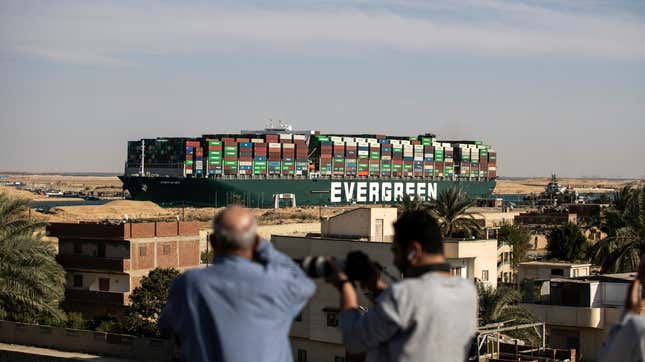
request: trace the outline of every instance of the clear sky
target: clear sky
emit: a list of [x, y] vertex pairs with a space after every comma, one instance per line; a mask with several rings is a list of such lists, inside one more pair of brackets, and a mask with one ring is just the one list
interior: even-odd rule
[[268, 118], [287, 120], [299, 129], [319, 129], [324, 132], [367, 132], [410, 135], [433, 131], [444, 137], [479, 139], [497, 148], [501, 176], [547, 176], [552, 170], [563, 176], [645, 177], [645, 1], [415, 1], [411, 0], [329, 1], [276, 0], [267, 2], [161, 1], [0, 1], [0, 171], [122, 171], [127, 140], [161, 136], [196, 136], [206, 133], [263, 128]]

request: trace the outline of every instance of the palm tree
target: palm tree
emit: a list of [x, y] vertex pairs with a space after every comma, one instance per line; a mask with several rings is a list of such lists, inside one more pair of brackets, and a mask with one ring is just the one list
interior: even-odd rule
[[583, 260], [588, 256], [588, 252], [589, 244], [580, 227], [573, 223], [569, 222], [551, 230], [547, 236], [547, 249], [551, 258], [572, 262], [574, 261]]
[[398, 206], [399, 213], [428, 210], [429, 206], [428, 202], [422, 200], [416, 195], [413, 197], [407, 194], [405, 194], [397, 200], [400, 202]]
[[[522, 302], [522, 297], [519, 291], [506, 287], [499, 287], [495, 289], [482, 283], [477, 283], [477, 290], [479, 298], [479, 325], [483, 326], [494, 323], [508, 322], [514, 324], [534, 323], [535, 319], [530, 312], [523, 308], [518, 304]], [[539, 341], [540, 336], [534, 331], [530, 329], [521, 329], [521, 330], [506, 332], [510, 336], [527, 341], [530, 344], [536, 345]]]
[[64, 295], [64, 270], [55, 260], [55, 249], [48, 243], [42, 241], [42, 233], [38, 232], [45, 224], [25, 216], [29, 206], [29, 200], [10, 197], [0, 192], [0, 319], [28, 322], [38, 322], [38, 320], [61, 321], [65, 320], [65, 314], [59, 308], [59, 304]]
[[443, 236], [447, 237], [464, 236], [466, 237], [477, 236], [481, 233], [482, 227], [474, 217], [474, 215], [467, 213], [468, 208], [472, 207], [474, 203], [461, 188], [455, 186], [446, 189], [440, 192], [436, 200], [430, 203], [430, 212], [438, 221], [441, 227]]
[[608, 236], [590, 248], [589, 255], [592, 261], [596, 264], [601, 265], [601, 273], [629, 272], [637, 270], [640, 255], [645, 253], [645, 187], [635, 187], [628, 185], [617, 192], [611, 207], [603, 212], [602, 230], [607, 232]]

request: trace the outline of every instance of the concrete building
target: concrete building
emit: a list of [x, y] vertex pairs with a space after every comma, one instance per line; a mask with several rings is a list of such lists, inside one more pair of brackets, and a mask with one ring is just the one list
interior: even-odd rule
[[558, 277], [563, 278], [583, 277], [590, 275], [591, 264], [583, 263], [551, 262], [545, 262], [534, 261], [530, 262], [523, 262], [518, 265], [518, 282], [521, 282], [526, 279], [539, 280], [547, 280]]
[[397, 208], [359, 208], [334, 216], [326, 218], [321, 220], [321, 235], [324, 237], [337, 237], [335, 236], [357, 239], [382, 242], [387, 241], [392, 241], [394, 234], [393, 222], [397, 219]]
[[547, 281], [537, 283], [533, 297], [530, 292], [524, 294], [528, 296], [523, 305], [538, 319], [546, 323], [548, 340], [551, 347], [568, 349], [575, 348], [578, 352], [578, 357], [586, 361], [594, 361], [612, 326], [618, 323], [629, 284], [635, 278], [635, 273], [588, 276], [573, 278], [552, 278]]
[[89, 316], [112, 314], [119, 315], [128, 303], [130, 292], [139, 285], [141, 278], [157, 267], [172, 268], [180, 270], [200, 265], [199, 240], [199, 224], [194, 222], [131, 222], [116, 224], [88, 223], [52, 223], [47, 227], [48, 234], [58, 238], [58, 250], [57, 260], [66, 271], [66, 284], [64, 308], [71, 311], [77, 311]]
[[[326, 230], [336, 237], [324, 237], [320, 236], [310, 237], [273, 235], [271, 239], [275, 247], [293, 258], [303, 258], [310, 255], [323, 255], [343, 257], [350, 251], [360, 250], [369, 255], [371, 259], [382, 265], [386, 273], [398, 279], [400, 274], [392, 262], [391, 244], [386, 242], [362, 240], [369, 230], [374, 230], [374, 222], [380, 218], [367, 215], [389, 215], [389, 221], [387, 216], [383, 216], [383, 225], [391, 225], [396, 217], [396, 213], [370, 214], [361, 212], [353, 215], [350, 210], [351, 224], [358, 232], [340, 223], [330, 223]], [[292, 348], [295, 360], [301, 362], [333, 361], [338, 362], [349, 362], [352, 357], [346, 355], [342, 342], [339, 327], [338, 292], [322, 280], [316, 280], [317, 289], [316, 293], [305, 307], [299, 317], [294, 321], [291, 333]], [[472, 280], [477, 279], [493, 287], [497, 286], [497, 240], [446, 240], [444, 244], [445, 254], [452, 269], [452, 273]], [[369, 306], [369, 302], [359, 291], [359, 304]], [[339, 230], [346, 230], [347, 235], [343, 235]]]
[[521, 213], [514, 217], [514, 223], [527, 226], [557, 226], [565, 224], [569, 222], [576, 224], [577, 222], [577, 217], [575, 213], [551, 211], [540, 212], [535, 211], [531, 212]]

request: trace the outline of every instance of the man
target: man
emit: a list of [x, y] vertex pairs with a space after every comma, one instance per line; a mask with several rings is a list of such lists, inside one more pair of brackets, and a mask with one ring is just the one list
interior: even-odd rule
[[344, 344], [349, 353], [367, 352], [367, 361], [465, 361], [477, 328], [477, 295], [473, 282], [450, 275], [450, 268], [444, 257], [440, 229], [435, 219], [426, 212], [415, 211], [403, 213], [394, 224], [395, 236], [392, 246], [394, 263], [404, 276], [404, 280], [388, 286], [378, 278], [374, 278], [363, 285], [377, 297], [373, 306], [364, 314], [360, 313], [355, 289], [343, 272], [339, 272], [329, 280], [340, 289], [341, 296], [341, 313], [340, 320]]
[[622, 318], [620, 323], [611, 329], [607, 342], [603, 347], [599, 356], [599, 360], [603, 362], [641, 362], [645, 361], [645, 302], [643, 299], [645, 280], [645, 255], [642, 255], [640, 261], [637, 274], [634, 280], [629, 286]]
[[293, 362], [288, 336], [291, 323], [314, 292], [315, 285], [291, 259], [273, 248], [271, 244], [258, 236], [256, 222], [248, 209], [236, 206], [225, 209], [215, 216], [213, 223], [214, 234], [210, 241], [214, 251], [213, 263], [209, 268], [189, 270], [174, 281], [171, 287], [167, 303], [160, 318], [159, 327], [163, 335], [175, 335], [180, 341], [183, 361], [266, 361]]

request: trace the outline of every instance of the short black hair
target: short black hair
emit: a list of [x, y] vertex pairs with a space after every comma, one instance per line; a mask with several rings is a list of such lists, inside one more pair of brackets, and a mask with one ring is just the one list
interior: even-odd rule
[[443, 245], [440, 227], [437, 221], [429, 212], [421, 210], [413, 211], [403, 212], [394, 224], [395, 235], [394, 242], [398, 243], [402, 248], [406, 249], [412, 240], [418, 241], [421, 245], [424, 252], [431, 254], [443, 254]]

